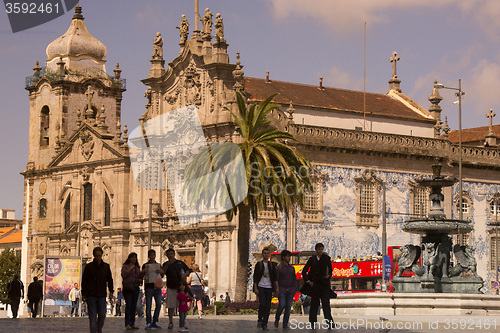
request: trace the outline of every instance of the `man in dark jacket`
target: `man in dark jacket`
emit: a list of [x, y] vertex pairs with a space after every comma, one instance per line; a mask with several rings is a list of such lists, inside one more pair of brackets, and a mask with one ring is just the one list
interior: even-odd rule
[[43, 295], [43, 289], [42, 285], [38, 282], [38, 277], [35, 276], [33, 279], [33, 282], [29, 284], [27, 292], [27, 297], [29, 301], [29, 307], [32, 315], [31, 316], [32, 318], [36, 318], [38, 311], [39, 305], [39, 301], [42, 299]]
[[303, 280], [311, 286], [311, 307], [309, 313], [309, 321], [314, 329], [317, 318], [320, 299], [321, 301], [325, 320], [328, 320], [329, 328], [333, 328], [333, 320], [331, 315], [330, 300], [330, 280], [332, 273], [332, 269], [330, 257], [324, 252], [324, 246], [321, 242], [315, 245], [316, 255], [312, 256], [307, 262], [302, 271]]
[[[180, 287], [181, 283], [185, 283], [187, 277], [191, 272], [188, 266], [182, 261], [175, 258], [175, 251], [173, 248], [169, 248], [166, 252], [168, 260], [163, 263], [162, 269], [165, 274], [167, 279], [166, 283], [167, 287], [167, 295], [166, 306], [168, 310], [169, 322], [168, 329], [173, 329], [173, 317], [175, 309], [178, 305], [177, 298], [177, 289]], [[189, 292], [189, 288], [185, 291]], [[156, 329], [160, 326], [156, 325]], [[155, 328], [153, 325], [151, 327]]]
[[19, 278], [19, 274], [16, 273], [13, 280], [9, 282], [7, 286], [8, 294], [8, 298], [10, 299], [11, 309], [13, 317], [13, 318], [17, 318], [19, 306], [21, 298], [24, 298], [24, 286], [20, 279]]
[[106, 283], [109, 290], [110, 298], [114, 293], [112, 276], [109, 264], [103, 262], [102, 259], [103, 251], [101, 247], [95, 247], [93, 251], [94, 260], [85, 266], [82, 277], [82, 293], [83, 301], [87, 303], [90, 327], [90, 333], [102, 333], [102, 328], [104, 325], [106, 314]]
[[262, 329], [267, 331], [268, 329], [267, 325], [271, 307], [272, 293], [277, 287], [276, 268], [276, 264], [269, 261], [270, 251], [267, 247], [262, 250], [263, 260], [256, 263], [253, 276], [254, 286], [253, 290], [259, 298], [258, 323], [258, 327], [262, 327]]

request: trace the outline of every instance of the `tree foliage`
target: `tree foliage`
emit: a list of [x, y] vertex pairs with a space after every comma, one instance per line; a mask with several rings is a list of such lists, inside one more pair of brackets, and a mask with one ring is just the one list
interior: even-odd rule
[[21, 257], [20, 252], [17, 252], [9, 248], [5, 248], [0, 254], [0, 302], [4, 303], [8, 303], [7, 290], [7, 286], [9, 282], [13, 279], [15, 273], [20, 274], [21, 268]]

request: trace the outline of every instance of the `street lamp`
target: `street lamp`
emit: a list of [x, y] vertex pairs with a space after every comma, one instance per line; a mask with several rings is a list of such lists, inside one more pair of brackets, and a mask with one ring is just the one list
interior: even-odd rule
[[459, 84], [458, 88], [447, 87], [442, 84], [437, 83], [433, 86], [438, 89], [446, 89], [458, 91], [454, 94], [458, 97], [459, 113], [459, 220], [463, 220], [463, 210], [462, 203], [463, 205], [462, 184], [462, 131], [461, 116], [461, 112], [462, 96], [466, 93], [461, 90], [461, 79], [459, 79]]
[[83, 191], [82, 187], [78, 188], [72, 186], [68, 184], [67, 184], [63, 187], [70, 189], [72, 189], [80, 191], [80, 202], [79, 221], [78, 228], [77, 247], [77, 256], [81, 258], [81, 230], [83, 214], [82, 212], [83, 208]]

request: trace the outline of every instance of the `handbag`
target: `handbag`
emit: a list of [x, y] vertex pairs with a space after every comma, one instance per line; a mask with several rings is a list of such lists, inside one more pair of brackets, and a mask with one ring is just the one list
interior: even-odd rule
[[155, 280], [154, 286], [156, 287], [154, 288], [161, 289], [163, 286], [163, 280], [160, 274], [158, 274]]
[[334, 299], [338, 297], [337, 296], [336, 292], [332, 289], [331, 288], [329, 289], [330, 299]]

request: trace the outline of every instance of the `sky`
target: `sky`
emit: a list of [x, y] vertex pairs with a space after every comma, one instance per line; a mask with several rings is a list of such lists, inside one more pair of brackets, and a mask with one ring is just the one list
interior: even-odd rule
[[[415, 1], [383, 0], [200, 0], [200, 14], [208, 7], [214, 15], [220, 12], [224, 20], [224, 31], [231, 63], [235, 62], [236, 51], [240, 53], [245, 76], [263, 78], [269, 70], [271, 79], [306, 84], [318, 84], [321, 76], [325, 86], [363, 91], [364, 61], [364, 25], [366, 21], [366, 88], [367, 92], [386, 93], [393, 68], [389, 60], [394, 50], [401, 56], [396, 68], [403, 92], [427, 109], [434, 79], [449, 87], [458, 87], [458, 80], [462, 78], [462, 88], [465, 92], [462, 107], [462, 128], [486, 126], [489, 120], [484, 116], [491, 107], [495, 112], [500, 104], [500, 0], [421, 0]], [[180, 24], [181, 14], [185, 14], [190, 24], [190, 33], [194, 28], [194, 0], [147, 0], [139, 1], [109, 0], [95, 1], [81, 0], [86, 27], [91, 34], [107, 46], [106, 71], [112, 76], [115, 65], [119, 61], [123, 79], [127, 79], [127, 91], [123, 94], [122, 109], [122, 125], [127, 124], [129, 129], [138, 126], [138, 119], [145, 110], [144, 86], [140, 81], [148, 76], [155, 32], [161, 32], [164, 42], [164, 58], [167, 64], [179, 54], [179, 31], [175, 28]], [[50, 22], [21, 32], [13, 33], [6, 14], [0, 4], [0, 208], [16, 209], [16, 218], [22, 218], [23, 200], [23, 178], [20, 174], [26, 167], [28, 151], [28, 129], [29, 105], [28, 92], [24, 89], [25, 77], [32, 75], [35, 61], [45, 64], [47, 45], [65, 33], [71, 22], [72, 11]], [[451, 128], [458, 129], [458, 107], [452, 103], [456, 100], [453, 91], [440, 90], [444, 99], [440, 104]]]

